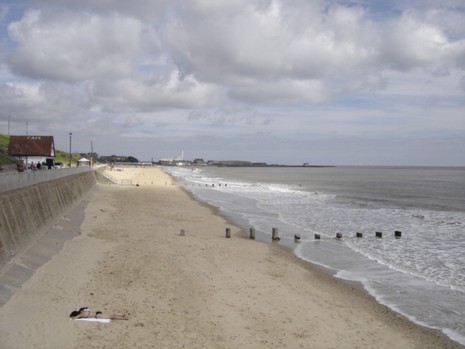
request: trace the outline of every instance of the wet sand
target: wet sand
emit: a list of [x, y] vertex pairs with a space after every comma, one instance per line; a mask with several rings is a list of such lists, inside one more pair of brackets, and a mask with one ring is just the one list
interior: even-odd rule
[[[156, 168], [114, 170], [110, 174], [118, 179], [132, 180], [133, 185], [98, 185], [85, 211], [85, 217], [80, 227], [66, 227], [75, 220], [60, 220], [60, 228], [64, 231], [79, 229], [81, 234], [65, 243], [63, 248], [33, 274], [0, 309], [0, 348], [272, 348], [462, 348], [434, 331], [415, 325], [381, 305], [357, 286], [345, 283], [298, 259], [289, 251], [273, 243], [265, 243], [248, 239], [242, 231], [217, 214], [214, 209], [195, 200], [183, 190], [173, 185], [170, 177]], [[108, 324], [72, 321], [68, 314], [83, 305], [99, 311], [129, 314], [129, 321], [114, 321]], [[231, 228], [231, 238], [225, 238], [225, 228]], [[185, 230], [185, 236], [180, 235], [181, 228]]]

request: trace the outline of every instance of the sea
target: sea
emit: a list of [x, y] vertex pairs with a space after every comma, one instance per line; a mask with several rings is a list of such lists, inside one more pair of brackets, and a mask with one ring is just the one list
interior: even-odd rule
[[247, 232], [254, 227], [256, 239], [271, 242], [272, 230], [277, 229], [280, 244], [291, 248], [299, 258], [323, 267], [338, 278], [359, 283], [381, 303], [402, 314], [415, 323], [441, 331], [455, 341], [465, 345], [465, 168], [421, 167], [178, 167], [163, 168], [198, 199], [217, 207], [224, 215]]

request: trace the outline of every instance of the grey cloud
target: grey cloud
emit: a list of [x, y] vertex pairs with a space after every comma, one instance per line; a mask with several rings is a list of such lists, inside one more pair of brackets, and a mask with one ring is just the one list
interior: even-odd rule
[[[10, 54], [8, 62], [14, 72], [30, 78], [71, 82], [91, 81], [95, 100], [107, 110], [127, 112], [162, 107], [200, 107], [221, 101], [220, 95], [248, 103], [323, 103], [335, 97], [384, 87], [383, 70], [387, 68], [407, 71], [419, 67], [436, 75], [448, 74], [451, 68], [465, 65], [465, 40], [450, 41], [440, 28], [425, 21], [430, 17], [406, 11], [402, 17], [378, 24], [371, 20], [369, 11], [363, 6], [348, 7], [337, 3], [294, 1], [217, 2], [201, 1], [187, 3], [158, 1], [146, 10], [159, 13], [152, 24], [143, 23], [123, 1], [107, 1], [100, 2], [78, 1], [72, 5], [68, 2], [63, 3], [76, 11], [40, 10], [27, 12], [22, 19], [9, 25], [10, 38], [18, 45]], [[173, 79], [166, 79], [163, 75], [177, 73], [176, 88], [172, 88]], [[42, 3], [51, 6], [58, 2], [50, 0]], [[140, 11], [142, 3], [136, 3], [134, 11]], [[113, 11], [103, 12], [111, 4]]]
[[94, 102], [102, 107], [104, 110], [112, 112], [146, 112], [168, 108], [197, 108], [208, 106], [215, 97], [215, 93], [214, 89], [211, 85], [202, 83], [198, 81], [192, 76], [188, 76], [181, 79], [177, 71], [172, 71], [170, 75], [165, 76], [159, 80], [149, 82], [135, 78], [131, 78], [115, 80], [100, 80], [95, 82], [90, 89]]
[[[248, 145], [257, 147], [257, 161], [262, 153], [273, 157], [279, 147], [270, 152], [263, 148], [275, 146], [276, 136], [291, 149], [298, 145], [293, 139], [325, 138], [328, 134], [353, 137], [359, 134], [378, 136], [388, 131], [407, 138], [417, 130], [424, 132], [443, 124], [442, 132], [459, 122], [463, 106], [465, 56], [464, 1], [394, 0], [387, 2], [360, 0], [342, 1], [332, 0], [217, 0], [173, 1], [139, 0], [11, 0], [12, 9], [7, 14], [8, 4], [0, 9], [6, 16], [0, 26], [0, 106], [2, 113], [0, 123], [4, 126], [9, 112], [21, 120], [41, 120], [40, 127], [56, 130], [66, 144], [66, 128], [91, 136], [98, 130], [111, 145], [118, 146], [112, 139], [121, 134], [135, 146], [145, 146], [137, 137], [158, 137], [159, 142], [169, 142], [170, 137], [182, 143], [202, 136], [205, 147], [218, 147], [221, 143], [210, 136], [218, 133], [236, 140], [243, 132], [250, 136], [241, 139]], [[272, 136], [265, 142], [259, 140], [264, 130]], [[173, 142], [163, 146], [178, 146]], [[92, 132], [84, 131], [90, 125]]]
[[215, 127], [222, 126], [234, 127], [249, 126], [269, 126], [272, 122], [272, 118], [263, 112], [247, 107], [227, 106], [213, 110], [192, 111], [187, 114], [187, 121], [194, 122], [201, 124], [208, 124]]
[[[63, 10], [70, 10], [81, 12], [92, 12], [102, 14], [107, 14], [110, 12], [119, 13], [123, 15], [132, 17], [151, 22], [158, 19], [165, 14], [166, 8], [171, 2], [167, 0], [139, 0], [135, 1], [119, 0], [38, 0], [34, 0], [34, 3], [42, 5], [42, 7]], [[27, 3], [31, 2], [28, 0], [18, 0]]]
[[459, 85], [461, 89], [465, 92], [465, 76], [462, 76], [459, 81]]
[[142, 30], [141, 23], [134, 19], [113, 15], [103, 17], [87, 13], [77, 14], [67, 12], [63, 13], [45, 13], [38, 10], [28, 12], [20, 21], [9, 24], [8, 31], [10, 36], [17, 46], [15, 50], [9, 55], [8, 62], [12, 70], [21, 75], [37, 79], [44, 79], [60, 81], [75, 82], [106, 76], [123, 76], [131, 74], [139, 48], [140, 34]]
[[70, 119], [81, 117], [85, 114], [90, 106], [89, 101], [85, 94], [81, 94], [71, 87], [64, 85], [46, 84], [8, 83], [0, 85], [0, 104], [4, 110], [12, 114], [17, 118], [27, 120], [37, 120], [58, 121], [65, 117]]
[[195, 121], [204, 119], [208, 117], [208, 114], [204, 111], [197, 110], [193, 110], [189, 112], [187, 118], [188, 121]]

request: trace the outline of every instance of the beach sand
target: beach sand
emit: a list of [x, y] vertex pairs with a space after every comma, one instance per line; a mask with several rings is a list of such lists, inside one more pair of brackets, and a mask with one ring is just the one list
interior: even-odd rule
[[[64, 247], [26, 281], [0, 309], [0, 349], [73, 348], [292, 348], [462, 348], [453, 342], [433, 331], [415, 325], [381, 305], [357, 286], [345, 283], [298, 259], [289, 251], [275, 243], [266, 243], [248, 239], [246, 234], [217, 214], [214, 209], [195, 200], [186, 192], [172, 183], [172, 179], [157, 168], [112, 170], [111, 175], [120, 179], [132, 179], [133, 186], [97, 185], [85, 210], [85, 217], [80, 227], [66, 226], [71, 220], [60, 220], [58, 227], [64, 231], [80, 229], [80, 235], [65, 243]], [[104, 324], [69, 320], [69, 312], [83, 306], [106, 312], [128, 314], [130, 319]], [[224, 237], [226, 227], [231, 228], [231, 238]], [[180, 235], [181, 228], [185, 230], [185, 236]]]

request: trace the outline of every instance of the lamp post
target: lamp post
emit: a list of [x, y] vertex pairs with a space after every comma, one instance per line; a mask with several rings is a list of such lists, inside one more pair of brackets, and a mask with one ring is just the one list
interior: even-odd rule
[[69, 167], [71, 167], [72, 156], [71, 152], [72, 138], [72, 134], [70, 131], [69, 136]]
[[90, 161], [90, 165], [92, 169], [93, 167], [93, 143], [91, 139], [91, 150]]

